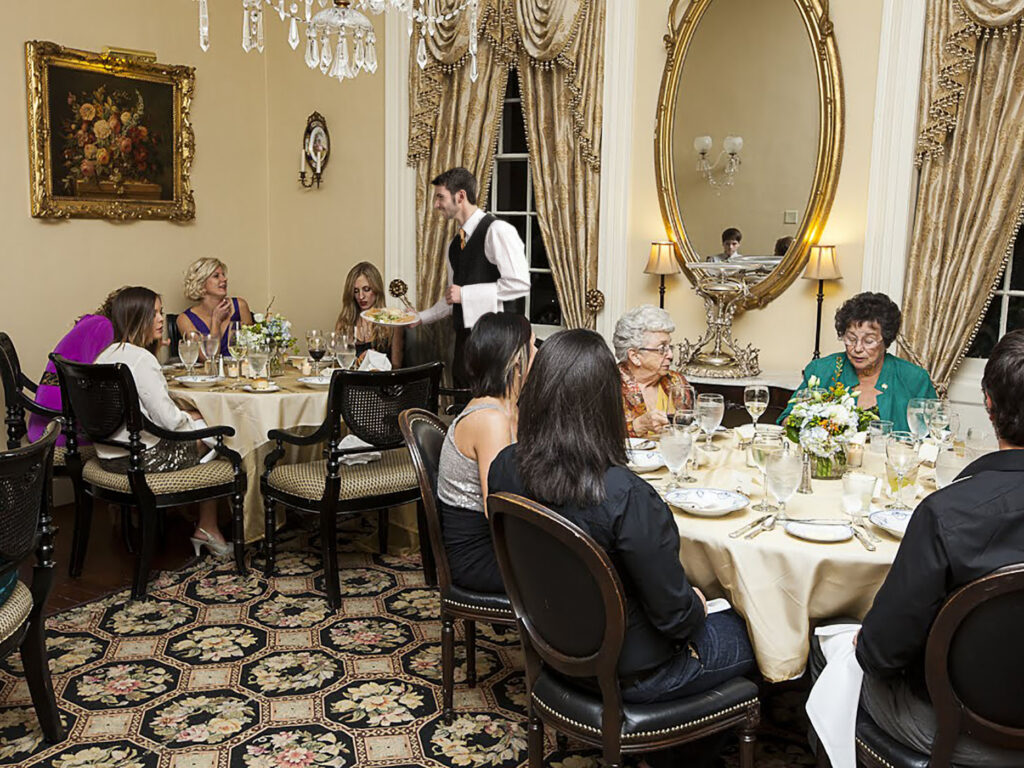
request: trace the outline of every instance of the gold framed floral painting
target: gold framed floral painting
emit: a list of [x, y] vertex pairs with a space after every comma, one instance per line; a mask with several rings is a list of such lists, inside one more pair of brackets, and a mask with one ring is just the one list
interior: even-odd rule
[[196, 72], [189, 66], [158, 64], [152, 54], [117, 50], [97, 53], [65, 48], [52, 42], [28, 41], [26, 47], [30, 149], [31, 207], [33, 217], [192, 220], [195, 216], [195, 202], [188, 178], [196, 146], [189, 116]]

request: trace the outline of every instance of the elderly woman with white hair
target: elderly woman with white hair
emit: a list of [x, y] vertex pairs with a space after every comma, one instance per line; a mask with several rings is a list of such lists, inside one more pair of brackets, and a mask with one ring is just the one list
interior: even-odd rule
[[184, 291], [186, 298], [197, 303], [177, 316], [177, 326], [182, 336], [191, 331], [195, 331], [203, 335], [211, 334], [220, 338], [221, 355], [228, 355], [228, 329], [233, 321], [247, 326], [253, 323], [252, 314], [246, 301], [241, 298], [228, 296], [227, 266], [215, 257], [202, 257], [192, 263], [186, 273]]
[[674, 408], [693, 407], [688, 401], [690, 390], [684, 377], [668, 368], [672, 359], [671, 336], [676, 327], [667, 311], [650, 305], [643, 305], [627, 312], [617, 322], [613, 337], [614, 351], [620, 372], [623, 401], [628, 433], [632, 437], [643, 437], [658, 430], [669, 422], [667, 413]]

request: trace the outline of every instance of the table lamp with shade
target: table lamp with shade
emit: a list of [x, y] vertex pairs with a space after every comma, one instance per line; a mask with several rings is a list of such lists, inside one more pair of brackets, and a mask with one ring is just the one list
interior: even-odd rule
[[681, 268], [675, 254], [675, 245], [670, 241], [654, 241], [651, 245], [649, 259], [644, 271], [647, 274], [655, 274], [660, 276], [659, 297], [659, 307], [664, 309], [665, 285], [665, 276], [681, 272]]
[[825, 280], [834, 280], [843, 279], [837, 264], [836, 246], [830, 245], [814, 245], [810, 247], [807, 265], [801, 277], [818, 281], [816, 326], [813, 360], [820, 358], [820, 339], [822, 315], [823, 293], [823, 284]]

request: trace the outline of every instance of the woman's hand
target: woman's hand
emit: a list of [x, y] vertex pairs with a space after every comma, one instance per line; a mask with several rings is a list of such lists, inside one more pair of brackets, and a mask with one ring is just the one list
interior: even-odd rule
[[707, 600], [699, 588], [693, 586], [693, 591], [698, 597], [701, 601], [703, 605], [704, 615], [706, 616], [708, 615]]
[[637, 436], [644, 436], [650, 432], [656, 432], [668, 424], [668, 420], [667, 416], [664, 412], [656, 410], [651, 410], [633, 420], [632, 424], [633, 429]]
[[231, 299], [226, 297], [214, 308], [212, 320], [217, 326], [223, 326], [229, 319], [232, 313], [232, 304]]

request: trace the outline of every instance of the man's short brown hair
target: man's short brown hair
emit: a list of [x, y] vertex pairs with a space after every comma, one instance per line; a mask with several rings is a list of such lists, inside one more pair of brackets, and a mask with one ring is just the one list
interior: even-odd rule
[[430, 183], [434, 186], [444, 186], [453, 197], [460, 190], [465, 192], [467, 202], [472, 205], [476, 205], [478, 184], [473, 174], [467, 169], [463, 167], [457, 167], [448, 170], [435, 177]]

